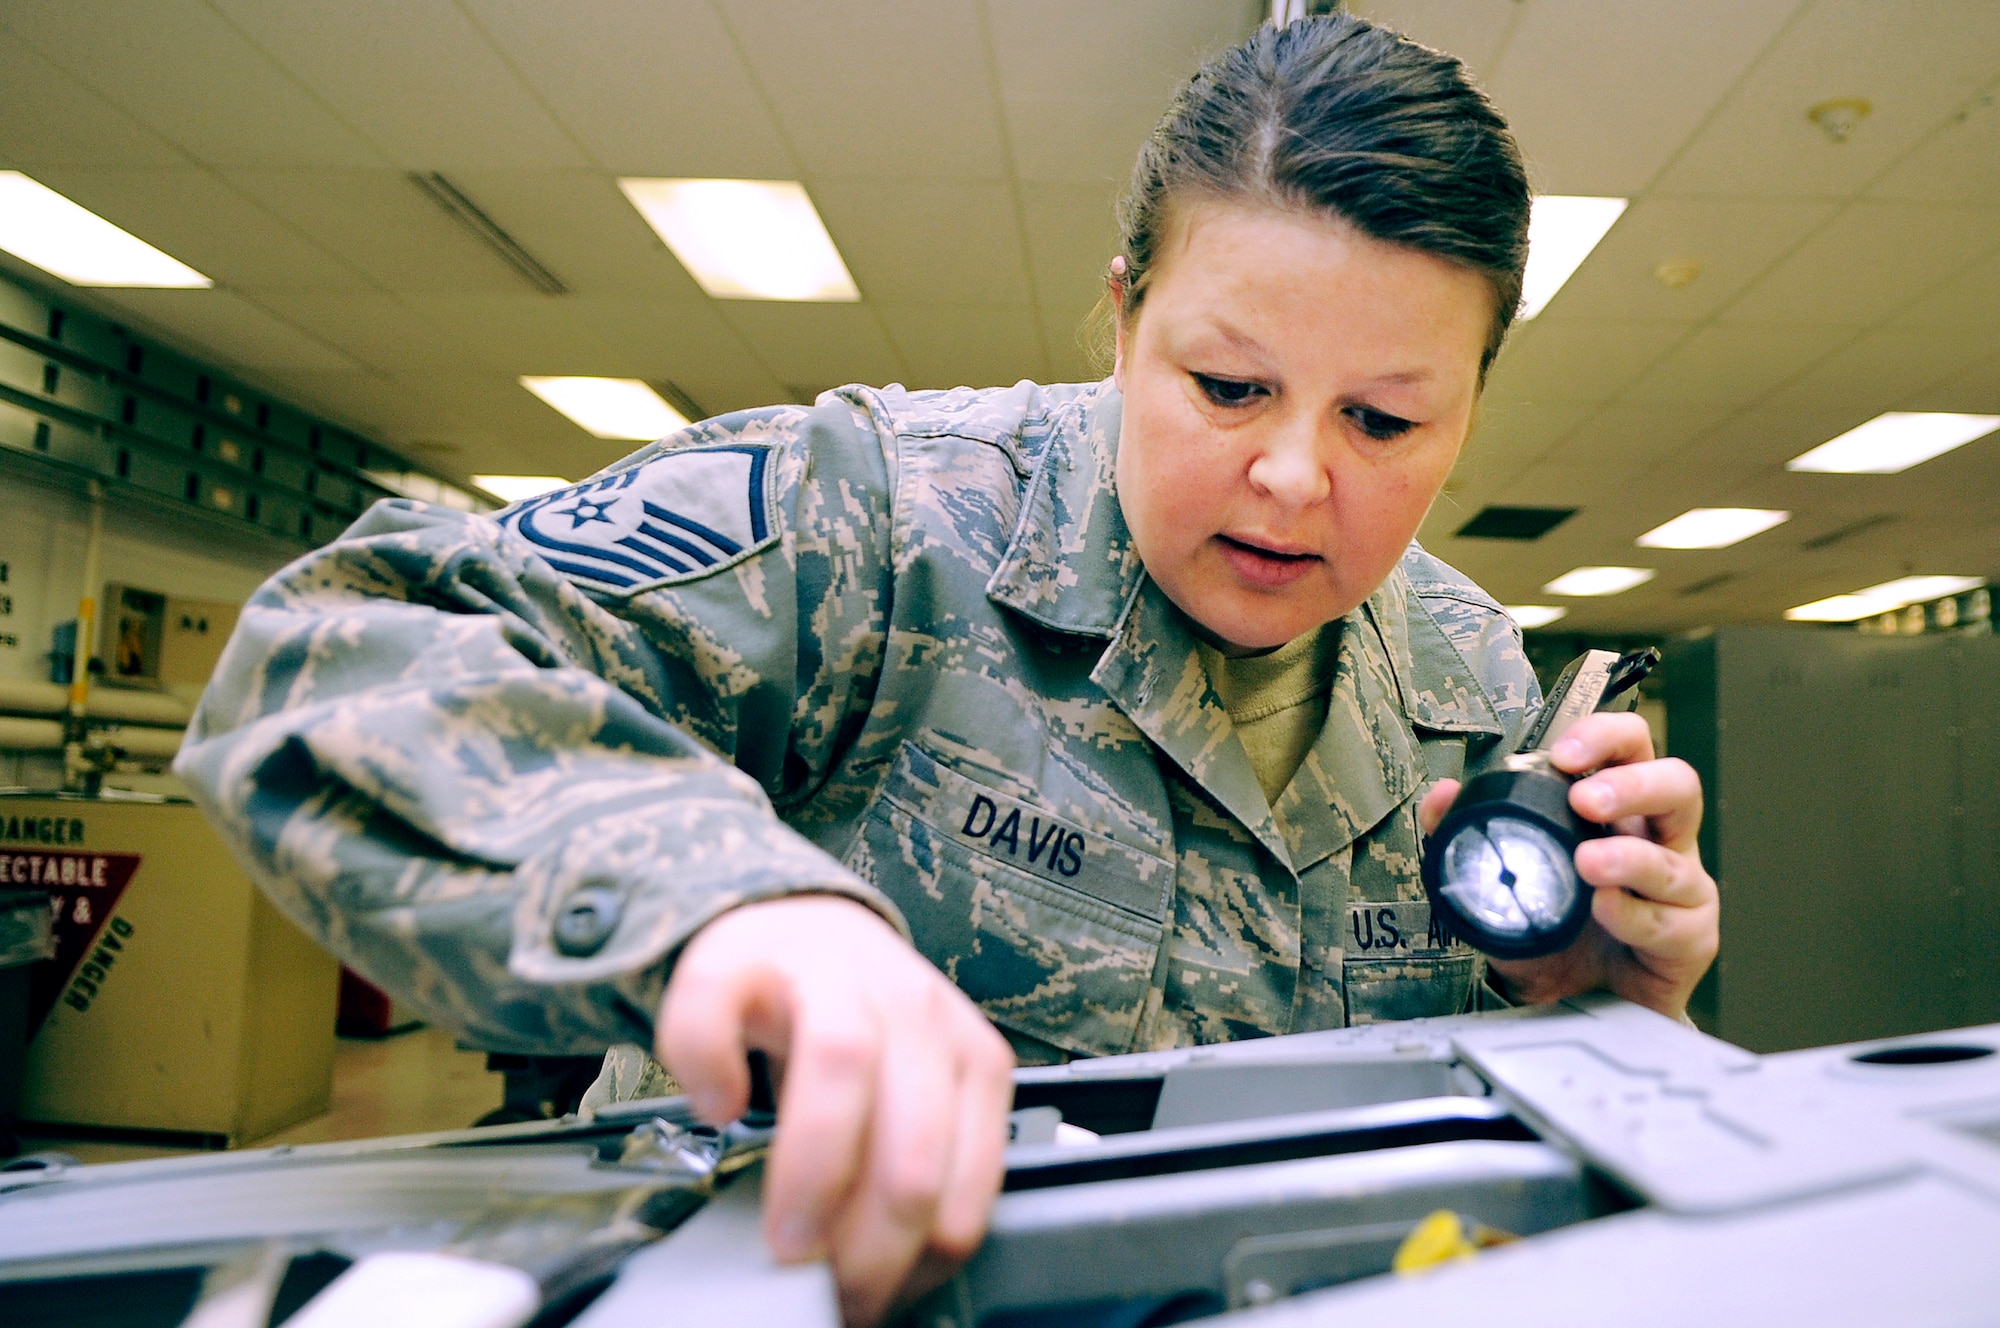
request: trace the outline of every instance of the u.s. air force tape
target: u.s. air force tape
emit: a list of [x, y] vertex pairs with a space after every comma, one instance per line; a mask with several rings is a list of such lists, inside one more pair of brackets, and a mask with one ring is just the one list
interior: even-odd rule
[[1456, 942], [1441, 913], [1434, 913], [1428, 900], [1351, 902], [1342, 946], [1350, 959], [1389, 958], [1442, 954]]
[[707, 576], [744, 560], [777, 539], [770, 507], [770, 444], [728, 444], [668, 450], [625, 470], [539, 496], [502, 510], [494, 519], [527, 540], [552, 568], [588, 590], [625, 595]]

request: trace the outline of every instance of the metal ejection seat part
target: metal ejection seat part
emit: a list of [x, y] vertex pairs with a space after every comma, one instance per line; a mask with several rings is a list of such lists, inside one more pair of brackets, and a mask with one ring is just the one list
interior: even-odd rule
[[[1484, 1328], [1675, 1328], [1796, 1323], [1934, 1328], [1992, 1322], [2000, 1283], [2000, 1025], [1760, 1057], [1624, 1001], [1602, 995], [1546, 1007], [1366, 1026], [1017, 1070], [1015, 1137], [985, 1243], [948, 1282], [899, 1314], [894, 1328], [1012, 1328], [1181, 1322], [1193, 1314], [1245, 1328], [1324, 1328], [1353, 1323], [1479, 1323]], [[776, 1128], [762, 1088], [756, 1118], [704, 1128], [681, 1097], [610, 1103], [593, 1115], [436, 1135], [203, 1155], [88, 1167], [44, 1163], [0, 1170], [0, 1324], [38, 1328], [92, 1321], [342, 1328], [521, 1328], [529, 1323], [621, 1328], [692, 1322], [830, 1328], [840, 1322], [836, 1287], [825, 1265], [777, 1266], [762, 1239], [761, 1160]], [[1470, 1234], [1427, 1272], [1411, 1253], [1439, 1230]]]

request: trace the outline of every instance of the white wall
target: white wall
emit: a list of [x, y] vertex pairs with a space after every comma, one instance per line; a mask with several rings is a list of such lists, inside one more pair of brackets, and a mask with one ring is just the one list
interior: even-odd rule
[[[89, 517], [88, 502], [79, 489], [47, 487], [0, 473], [0, 560], [9, 570], [0, 594], [11, 601], [11, 612], [0, 616], [0, 678], [47, 680], [51, 629], [74, 617], [80, 595]], [[283, 551], [221, 539], [213, 529], [190, 521], [185, 527], [161, 514], [123, 507], [114, 493], [108, 501], [102, 564], [104, 580], [182, 597], [240, 603], [289, 557]]]
[[[80, 595], [90, 508], [81, 488], [52, 477], [48, 484], [0, 471], [0, 561], [7, 571], [0, 589], [0, 679], [48, 680], [51, 629], [75, 616]], [[237, 540], [202, 522], [179, 523], [166, 514], [125, 506], [114, 492], [107, 500], [102, 566], [104, 580], [188, 598], [239, 603], [291, 556], [281, 549], [263, 546], [250, 537]], [[52, 786], [60, 780], [60, 759], [0, 751], [0, 785]]]

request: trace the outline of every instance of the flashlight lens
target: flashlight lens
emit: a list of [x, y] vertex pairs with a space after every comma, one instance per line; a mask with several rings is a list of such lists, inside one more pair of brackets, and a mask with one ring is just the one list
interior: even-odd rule
[[1581, 889], [1574, 872], [1573, 859], [1560, 842], [1540, 826], [1514, 818], [1497, 816], [1463, 828], [1446, 847], [1442, 891], [1467, 915], [1467, 919], [1502, 937], [1521, 937], [1558, 928]]

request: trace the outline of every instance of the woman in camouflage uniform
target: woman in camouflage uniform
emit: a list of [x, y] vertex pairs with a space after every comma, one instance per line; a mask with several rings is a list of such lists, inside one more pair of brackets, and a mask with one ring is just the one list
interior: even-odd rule
[[[997, 1186], [1011, 1055], [1040, 1061], [1459, 1011], [1472, 999], [1483, 961], [1433, 923], [1416, 874], [1421, 840], [1465, 775], [1510, 747], [1539, 698], [1516, 631], [1489, 597], [1410, 541], [1456, 458], [1521, 289], [1529, 193], [1506, 126], [1454, 61], [1348, 17], [1263, 31], [1192, 78], [1142, 153], [1110, 272], [1118, 367], [1104, 384], [935, 393], [857, 389], [697, 424], [583, 483], [485, 517], [392, 501], [264, 586], [246, 610], [177, 767], [280, 905], [373, 980], [492, 1048], [576, 1052], [649, 1035], [706, 1117], [729, 1119], [745, 1105], [744, 1050], [765, 1048], [783, 1064], [783, 1135], [768, 1175], [769, 1236], [783, 1257], [831, 1256], [855, 1319], [876, 1318], [919, 1255], [972, 1249]], [[1683, 765], [1653, 761], [1643, 725], [1625, 715], [1581, 724], [1556, 759], [1570, 770], [1613, 767], [1576, 785], [1579, 811], [1629, 832], [1578, 851], [1598, 923], [1570, 953], [1496, 974], [1514, 997], [1543, 1000], [1602, 985], [1676, 1015], [1715, 948], [1714, 889], [1692, 852], [1700, 791]]]

